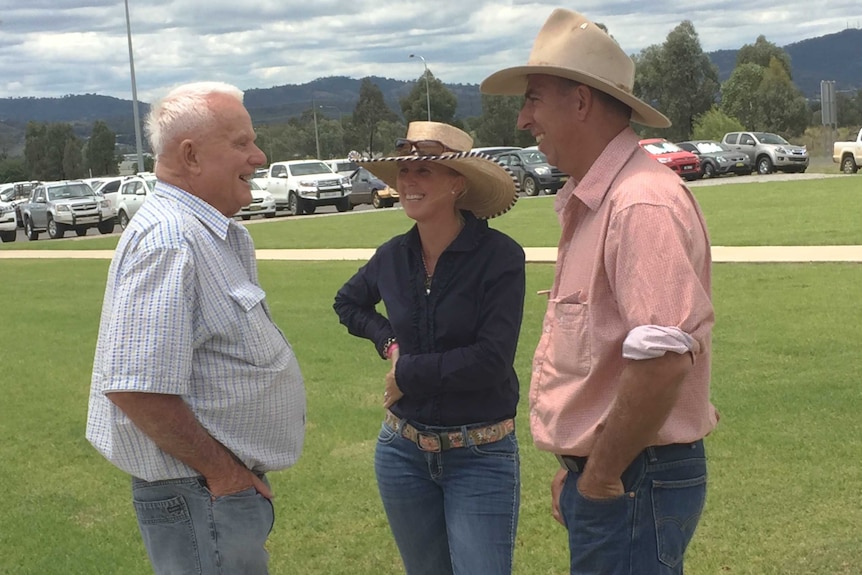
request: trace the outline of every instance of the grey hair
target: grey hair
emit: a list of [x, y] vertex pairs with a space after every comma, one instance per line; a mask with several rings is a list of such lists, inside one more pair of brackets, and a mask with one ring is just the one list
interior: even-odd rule
[[175, 88], [157, 103], [153, 105], [146, 119], [145, 129], [154, 155], [157, 159], [164, 151], [166, 144], [181, 134], [188, 134], [212, 122], [214, 117], [207, 100], [212, 94], [224, 94], [236, 98], [241, 104], [243, 100], [243, 92], [235, 86], [220, 82], [197, 82], [182, 85]]

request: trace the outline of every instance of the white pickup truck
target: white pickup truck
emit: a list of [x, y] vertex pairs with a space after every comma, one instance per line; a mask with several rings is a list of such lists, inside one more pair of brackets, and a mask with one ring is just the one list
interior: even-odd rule
[[288, 209], [293, 215], [313, 214], [319, 206], [334, 205], [340, 213], [350, 210], [350, 197], [352, 186], [349, 178], [335, 173], [321, 160], [294, 160], [272, 163], [265, 176], [254, 180], [274, 197], [277, 209]]
[[842, 172], [846, 174], [851, 174], [856, 173], [862, 164], [862, 129], [860, 129], [855, 141], [839, 141], [834, 143], [833, 150], [833, 162], [838, 163]]

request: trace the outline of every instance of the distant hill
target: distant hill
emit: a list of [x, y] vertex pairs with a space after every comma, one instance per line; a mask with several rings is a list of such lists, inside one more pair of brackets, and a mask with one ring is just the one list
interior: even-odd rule
[[[862, 29], [847, 29], [840, 32], [790, 44], [783, 47], [791, 59], [791, 66], [794, 83], [808, 98], [820, 99], [820, 82], [824, 80], [835, 80], [835, 90], [862, 90], [862, 59], [859, 54], [862, 43]], [[720, 50], [707, 54], [719, 70], [719, 78], [722, 82], [728, 79], [736, 64], [737, 50]]]
[[[88, 137], [95, 119], [104, 120], [117, 135], [119, 144], [134, 146], [134, 133], [131, 101], [93, 94], [85, 94], [51, 98], [0, 98], [0, 135], [5, 135], [7, 148], [15, 150], [23, 147], [23, 131], [28, 121], [71, 123], [79, 136]], [[837, 33], [801, 41], [782, 47], [790, 55], [794, 82], [808, 98], [819, 98], [821, 80], [835, 80], [837, 90], [862, 90], [862, 58], [857, 57], [862, 42], [862, 29], [848, 29]], [[245, 101], [255, 124], [281, 123], [310, 109], [313, 101], [322, 106], [317, 112], [331, 118], [351, 114], [357, 102], [361, 80], [340, 76], [320, 78], [302, 85], [287, 85], [246, 90]], [[456, 117], [463, 118], [481, 115], [481, 97], [477, 84], [445, 84], [457, 97]], [[372, 76], [372, 81], [380, 88], [388, 105], [400, 114], [399, 100], [413, 88], [415, 81], [404, 81]], [[735, 66], [737, 50], [720, 50], [706, 54], [719, 69], [719, 80], [726, 81]], [[150, 107], [142, 102], [138, 108], [142, 118]], [[10, 137], [21, 140], [9, 144]]]

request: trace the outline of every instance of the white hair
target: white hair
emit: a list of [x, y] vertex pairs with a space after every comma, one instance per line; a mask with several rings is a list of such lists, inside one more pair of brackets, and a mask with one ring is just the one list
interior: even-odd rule
[[243, 100], [243, 92], [235, 86], [220, 82], [198, 82], [181, 85], [175, 88], [160, 101], [152, 106], [146, 120], [145, 127], [153, 153], [157, 159], [164, 151], [165, 145], [181, 134], [188, 134], [214, 121], [214, 116], [209, 105], [208, 98], [214, 94], [224, 94], [236, 98], [241, 104]]

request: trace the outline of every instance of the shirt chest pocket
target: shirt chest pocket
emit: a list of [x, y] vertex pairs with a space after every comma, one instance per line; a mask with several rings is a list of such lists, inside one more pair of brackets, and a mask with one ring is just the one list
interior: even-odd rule
[[587, 375], [590, 369], [591, 351], [589, 320], [589, 307], [587, 303], [577, 301], [577, 297], [561, 298], [551, 301], [552, 311], [550, 315], [550, 349], [553, 364], [562, 374], [582, 377]]
[[230, 286], [228, 293], [233, 305], [229, 330], [224, 335], [226, 339], [230, 341], [241, 350], [238, 355], [250, 363], [260, 366], [264, 366], [270, 364], [278, 354], [279, 347], [283, 345], [283, 337], [270, 319], [264, 307], [265, 293], [263, 289], [251, 283]]

